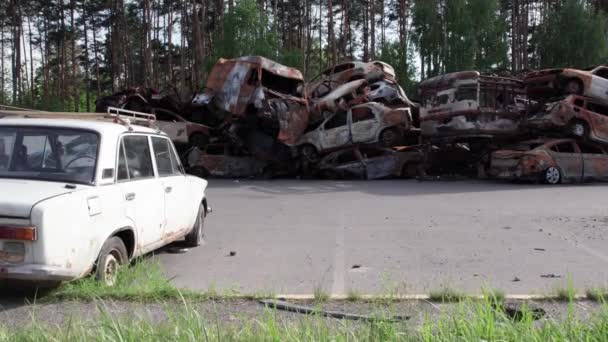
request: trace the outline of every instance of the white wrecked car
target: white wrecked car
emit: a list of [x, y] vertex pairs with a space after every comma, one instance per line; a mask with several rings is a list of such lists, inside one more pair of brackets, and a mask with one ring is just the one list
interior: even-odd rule
[[[205, 194], [208, 181], [185, 174], [172, 143], [165, 134], [153, 128], [129, 124], [124, 117], [114, 116], [114, 122], [99, 114], [86, 119], [30, 118], [11, 117], [0, 112], [0, 234], [0, 279], [12, 279], [38, 281], [61, 281], [77, 279], [95, 273], [97, 279], [110, 286], [115, 284], [117, 268], [131, 259], [183, 238], [189, 246], [201, 245], [205, 217], [210, 210]], [[154, 117], [148, 115], [146, 122], [151, 123]]]

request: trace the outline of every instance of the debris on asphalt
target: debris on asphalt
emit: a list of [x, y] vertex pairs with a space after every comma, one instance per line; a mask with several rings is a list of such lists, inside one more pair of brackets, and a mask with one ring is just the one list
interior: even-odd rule
[[520, 282], [521, 280], [519, 277], [515, 276], [512, 280], [512, 282]]
[[534, 248], [535, 251], [546, 251], [546, 249], [542, 248]]
[[353, 269], [358, 269], [362, 267], [361, 265], [357, 264], [354, 265], [350, 268]]
[[544, 274], [539, 277], [544, 278], [559, 278], [563, 277], [561, 275], [551, 274]]
[[269, 299], [259, 300], [259, 302], [268, 308], [308, 315], [317, 315], [325, 317], [340, 319], [381, 322], [398, 322], [410, 320], [411, 316], [392, 316], [387, 318], [375, 317], [363, 315], [342, 312], [321, 310], [313, 307], [289, 303], [283, 300]]
[[528, 302], [517, 302], [515, 303], [505, 303], [501, 305], [499, 304], [497, 309], [502, 309], [506, 316], [516, 321], [520, 321], [526, 317], [530, 317], [534, 320], [539, 320], [546, 315], [546, 310], [532, 303]]
[[230, 251], [228, 255], [229, 257], [233, 257], [236, 256], [237, 252], [235, 251]]

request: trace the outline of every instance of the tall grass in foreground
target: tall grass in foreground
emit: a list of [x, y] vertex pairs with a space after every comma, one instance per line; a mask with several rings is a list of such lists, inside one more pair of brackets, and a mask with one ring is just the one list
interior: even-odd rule
[[581, 321], [572, 316], [562, 323], [547, 319], [535, 322], [530, 313], [524, 312], [523, 317], [516, 321], [509, 318], [490, 300], [464, 302], [457, 304], [457, 310], [447, 312], [434, 320], [428, 319], [418, 326], [406, 322], [390, 323], [381, 321], [361, 322], [329, 320], [316, 316], [297, 316], [290, 318], [270, 309], [256, 318], [242, 319], [236, 322], [222, 322], [220, 317], [203, 317], [183, 299], [183, 305], [177, 309], [167, 309], [163, 322], [129, 316], [111, 316], [100, 303], [100, 319], [88, 322], [73, 320], [63, 326], [55, 327], [37, 324], [34, 316], [32, 325], [10, 330], [0, 328], [0, 341], [279, 341], [608, 341], [608, 306], [604, 305], [592, 318]]

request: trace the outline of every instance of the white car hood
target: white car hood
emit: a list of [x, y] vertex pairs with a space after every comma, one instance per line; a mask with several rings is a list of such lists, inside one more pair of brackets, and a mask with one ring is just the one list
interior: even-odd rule
[[0, 178], [0, 217], [29, 218], [33, 206], [44, 200], [61, 195], [77, 191], [86, 187], [79, 184], [76, 189], [70, 189], [66, 188], [66, 183], [58, 182], [50, 182], [29, 180], [3, 179]]

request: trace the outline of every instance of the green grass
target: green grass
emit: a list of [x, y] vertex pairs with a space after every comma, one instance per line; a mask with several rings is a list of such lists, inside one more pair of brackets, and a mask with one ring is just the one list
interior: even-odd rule
[[347, 301], [354, 302], [361, 300], [362, 296], [361, 293], [356, 290], [352, 289], [349, 289], [347, 292], [346, 299]]
[[608, 288], [604, 287], [599, 287], [601, 288], [592, 288], [587, 290], [586, 293], [586, 298], [592, 301], [603, 303], [606, 303], [606, 300], [608, 300]]
[[456, 302], [460, 302], [468, 298], [468, 297], [465, 293], [455, 290], [451, 288], [442, 288], [442, 289], [431, 291], [429, 294], [429, 300], [433, 302], [447, 302], [451, 303]]
[[318, 303], [321, 303], [326, 302], [330, 299], [330, 295], [320, 286], [315, 286], [313, 290], [314, 301]]
[[404, 323], [336, 321], [332, 323], [318, 316], [308, 316], [302, 315], [287, 319], [270, 310], [254, 318], [244, 318], [232, 323], [223, 322], [220, 317], [204, 317], [184, 300], [180, 308], [165, 311], [166, 319], [161, 322], [135, 316], [129, 313], [123, 316], [112, 316], [105, 308], [102, 301], [98, 306], [99, 319], [88, 321], [72, 319], [62, 326], [51, 326], [39, 323], [34, 314], [31, 325], [10, 329], [0, 327], [0, 341], [191, 341], [605, 341], [608, 336], [608, 306], [604, 305], [590, 318], [583, 321], [574, 316], [562, 321], [551, 319], [534, 321], [531, 314], [525, 313], [520, 320], [515, 321], [493, 306], [490, 300], [467, 300], [458, 304], [455, 311], [426, 319], [416, 327]]

